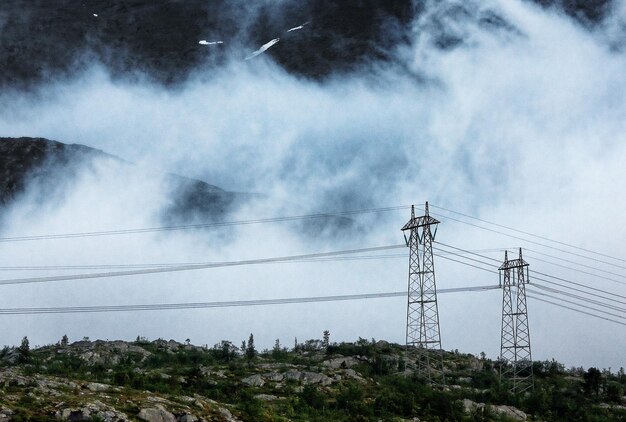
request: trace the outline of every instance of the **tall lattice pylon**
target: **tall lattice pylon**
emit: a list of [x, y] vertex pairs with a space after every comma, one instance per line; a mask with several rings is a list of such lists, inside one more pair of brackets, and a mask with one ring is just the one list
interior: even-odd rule
[[509, 260], [506, 250], [504, 262], [500, 267], [501, 280], [500, 284], [503, 290], [502, 320], [500, 366], [500, 382], [511, 382], [511, 392], [517, 394], [533, 388], [533, 380], [531, 348], [526, 295], [525, 285], [529, 282], [528, 271], [529, 264], [523, 260], [521, 247], [518, 259]]
[[406, 347], [414, 347], [417, 352], [417, 361], [418, 375], [426, 378], [429, 383], [445, 383], [443, 371], [443, 352], [441, 344], [433, 254], [432, 244], [434, 239], [439, 221], [429, 215], [428, 201], [425, 205], [425, 216], [415, 217], [414, 205], [411, 209], [411, 219], [402, 228], [407, 246], [410, 248], [409, 261], [408, 296], [406, 336]]

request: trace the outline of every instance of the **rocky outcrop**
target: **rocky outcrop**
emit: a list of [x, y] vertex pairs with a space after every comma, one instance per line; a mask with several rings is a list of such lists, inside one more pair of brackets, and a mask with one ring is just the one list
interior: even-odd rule
[[151, 408], [145, 408], [141, 409], [138, 415], [138, 418], [147, 422], [176, 422], [176, 417], [170, 412], [161, 405], [156, 406]]
[[346, 368], [350, 368], [355, 365], [359, 363], [359, 361], [352, 357], [335, 357], [337, 358], [330, 359], [323, 362], [323, 365], [329, 368], [333, 369]]
[[265, 384], [265, 380], [264, 379], [261, 375], [257, 374], [250, 376], [243, 379], [242, 380], [243, 383], [248, 385], [250, 386], [261, 387]]
[[273, 372], [264, 374], [255, 374], [242, 379], [241, 382], [247, 385], [257, 387], [262, 387], [268, 382], [275, 382], [290, 381], [300, 383], [304, 385], [311, 384], [326, 386], [332, 384], [335, 380], [324, 373], [307, 371], [291, 370], [282, 373]]
[[465, 412], [469, 414], [474, 412], [485, 413], [487, 408], [493, 412], [499, 415], [503, 416], [512, 420], [521, 421], [526, 421], [528, 417], [526, 413], [512, 406], [503, 405], [499, 405], [487, 406], [483, 403], [478, 403], [468, 399], [465, 399], [462, 401]]
[[[75, 422], [91, 421], [95, 419], [99, 419], [108, 422], [115, 422], [128, 421], [129, 417], [125, 414], [97, 400], [94, 400], [81, 407], [72, 407], [62, 408], [55, 413], [56, 420]], [[62, 407], [64, 403], [60, 403], [60, 407]]]

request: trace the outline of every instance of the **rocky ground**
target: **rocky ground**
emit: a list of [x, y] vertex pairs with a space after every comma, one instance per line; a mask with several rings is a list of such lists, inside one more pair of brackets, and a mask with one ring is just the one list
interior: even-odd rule
[[[558, 385], [564, 396], [557, 400], [573, 400], [568, 394], [580, 394], [585, 403], [579, 410], [603, 417], [589, 420], [622, 420], [626, 416], [625, 397], [610, 401], [610, 395], [604, 395], [613, 381], [605, 375], [597, 400], [586, 401], [594, 392], [587, 389], [587, 374], [568, 371], [552, 363], [537, 363], [536, 391], [523, 397], [512, 397], [499, 383], [497, 364], [491, 360], [453, 352], [445, 353], [446, 386], [432, 388], [416, 377], [415, 352], [383, 341], [366, 341], [326, 345], [314, 339], [288, 350], [278, 345], [272, 350], [259, 353], [248, 347], [242, 350], [225, 341], [210, 347], [161, 340], [149, 341], [140, 338], [135, 342], [113, 341], [94, 341], [64, 342], [31, 350], [5, 347], [0, 354], [0, 421], [21, 421], [25, 420], [114, 421], [139, 420], [151, 422], [164, 421], [311, 420], [492, 420], [513, 421], [536, 420], [561, 420], [565, 413], [550, 402], [546, 411], [537, 401], [546, 392]], [[544, 415], [530, 413], [535, 409]]]

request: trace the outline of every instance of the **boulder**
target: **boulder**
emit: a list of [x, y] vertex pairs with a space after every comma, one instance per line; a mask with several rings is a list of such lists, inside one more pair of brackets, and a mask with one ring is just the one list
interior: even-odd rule
[[145, 408], [141, 409], [138, 415], [138, 418], [147, 422], [176, 422], [176, 417], [162, 406], [158, 405], [153, 408]]
[[284, 378], [284, 375], [280, 373], [276, 372], [271, 372], [269, 373], [263, 374], [264, 379], [268, 380], [266, 381], [278, 382], [282, 382]]
[[87, 389], [93, 392], [101, 392], [109, 390], [111, 388], [110, 386], [105, 384], [92, 382], [92, 383], [87, 384], [86, 387]]
[[485, 405], [482, 403], [477, 403], [469, 399], [463, 399], [462, 402], [464, 408], [464, 412], [466, 413], [470, 413], [476, 409], [479, 409], [484, 408]]
[[230, 411], [228, 409], [220, 407], [218, 410], [219, 413], [226, 422], [240, 422], [240, 420], [234, 417]]
[[309, 372], [302, 372], [302, 382], [305, 384], [319, 384], [325, 386], [332, 384], [332, 379], [326, 375], [321, 373]]
[[265, 383], [265, 382], [262, 376], [258, 374], [255, 374], [240, 380], [244, 383], [250, 386], [258, 387], [262, 387]]
[[323, 365], [332, 369], [346, 368], [350, 368], [360, 362], [352, 357], [337, 357], [323, 362]]
[[[492, 411], [497, 414], [501, 415], [513, 420], [520, 421], [526, 421], [527, 417], [526, 413], [512, 406], [500, 405], [491, 406]], [[465, 413], [470, 413], [475, 410], [479, 409], [483, 409], [486, 407], [484, 403], [477, 403], [473, 401], [468, 399], [463, 399], [463, 405]]]
[[364, 381], [364, 379], [355, 371], [351, 369], [346, 369], [344, 372], [346, 376], [346, 377], [357, 380], [358, 381]]
[[302, 376], [302, 374], [300, 371], [290, 370], [291, 371], [287, 371], [284, 375], [284, 379], [288, 381], [297, 381], [299, 382]]
[[507, 417], [514, 420], [519, 421], [526, 421], [527, 417], [526, 413], [512, 406], [499, 405], [491, 407], [494, 411], [494, 412]]
[[7, 422], [11, 420], [11, 416], [15, 413], [13, 411], [7, 408], [2, 408], [0, 411], [0, 421], [2, 422], [7, 421]]
[[264, 394], [258, 394], [254, 396], [254, 398], [263, 401], [273, 401], [278, 399], [278, 397], [274, 395]]

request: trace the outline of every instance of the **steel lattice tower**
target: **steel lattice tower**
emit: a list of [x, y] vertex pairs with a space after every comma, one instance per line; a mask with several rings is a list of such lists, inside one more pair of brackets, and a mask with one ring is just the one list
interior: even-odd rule
[[521, 393], [533, 387], [533, 380], [531, 348], [525, 285], [529, 282], [528, 271], [529, 264], [522, 259], [522, 251], [520, 247], [518, 259], [509, 260], [506, 250], [504, 262], [499, 269], [502, 277], [500, 285], [503, 291], [501, 343], [500, 368], [500, 382], [512, 381], [511, 389], [512, 393]]
[[[415, 217], [414, 205], [411, 209], [411, 219], [401, 229], [404, 233], [406, 244], [410, 249], [409, 262], [408, 295], [406, 337], [406, 345], [415, 347], [418, 353], [417, 362], [419, 375], [427, 379], [429, 383], [433, 382], [433, 378], [439, 378], [434, 381], [444, 384], [443, 367], [443, 352], [441, 345], [433, 254], [432, 243], [434, 239], [439, 221], [429, 215], [428, 201], [425, 205], [425, 216]], [[431, 365], [431, 359], [435, 359], [435, 369]], [[406, 232], [410, 230], [408, 238]], [[434, 231], [430, 227], [434, 225]]]

